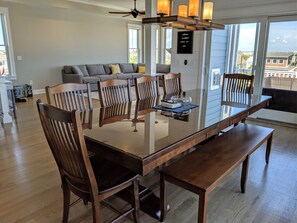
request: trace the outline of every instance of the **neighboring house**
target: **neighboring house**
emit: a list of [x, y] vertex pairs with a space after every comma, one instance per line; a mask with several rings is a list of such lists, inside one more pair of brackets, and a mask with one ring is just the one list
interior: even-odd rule
[[294, 64], [291, 64], [296, 62], [296, 54], [293, 52], [268, 52], [266, 58], [266, 68], [270, 67], [281, 67], [285, 68], [290, 66]]

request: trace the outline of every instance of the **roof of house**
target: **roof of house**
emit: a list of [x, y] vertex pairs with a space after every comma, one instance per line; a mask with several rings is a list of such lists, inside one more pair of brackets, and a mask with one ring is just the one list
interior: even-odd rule
[[293, 52], [268, 52], [267, 55], [267, 59], [268, 57], [271, 58], [287, 58], [295, 53]]

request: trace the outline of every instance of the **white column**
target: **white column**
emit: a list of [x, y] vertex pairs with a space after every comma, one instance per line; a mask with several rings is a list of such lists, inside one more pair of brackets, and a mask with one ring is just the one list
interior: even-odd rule
[[[146, 24], [145, 26], [144, 24], [145, 32], [145, 67], [146, 65], [145, 73], [148, 75], [156, 75], [156, 25], [150, 24]], [[146, 17], [155, 17], [156, 15], [156, 0], [146, 0], [145, 3], [146, 14], [145, 12]]]
[[7, 91], [5, 81], [5, 79], [0, 77], [0, 96], [1, 108], [0, 112], [1, 118], [1, 122], [5, 124], [6, 123], [10, 123], [12, 122], [12, 118], [9, 114], [9, 105]]
[[155, 150], [155, 112], [151, 112], [145, 115], [145, 127], [144, 132], [145, 130], [145, 144], [147, 147], [149, 151], [149, 153], [153, 153]]

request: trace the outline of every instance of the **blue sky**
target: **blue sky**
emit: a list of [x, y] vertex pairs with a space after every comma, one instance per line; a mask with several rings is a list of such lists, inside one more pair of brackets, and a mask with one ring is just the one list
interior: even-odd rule
[[[289, 22], [275, 22], [271, 23], [270, 27], [270, 31], [268, 43], [268, 52], [282, 52], [297, 51], [297, 21], [291, 21]], [[239, 50], [244, 51], [253, 51], [254, 47], [254, 40], [256, 28], [256, 24], [254, 23], [252, 24], [242, 24], [241, 26], [240, 33]]]

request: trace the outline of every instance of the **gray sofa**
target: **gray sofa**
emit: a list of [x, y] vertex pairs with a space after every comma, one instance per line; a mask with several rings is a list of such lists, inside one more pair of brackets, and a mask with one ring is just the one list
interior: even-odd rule
[[[109, 66], [111, 64], [97, 64], [75, 65], [68, 65], [63, 67], [62, 72], [62, 77], [63, 83], [90, 83], [92, 91], [98, 91], [97, 82], [102, 81], [110, 79], [126, 79], [130, 80], [130, 84], [134, 86], [134, 79], [142, 76], [145, 74], [138, 73], [138, 66], [144, 66], [144, 64], [119, 63], [118, 63], [111, 63], [114, 64], [119, 64], [122, 74], [112, 74], [111, 70]], [[156, 71], [158, 75], [166, 74], [170, 72], [170, 65], [160, 64], [156, 64]]]

